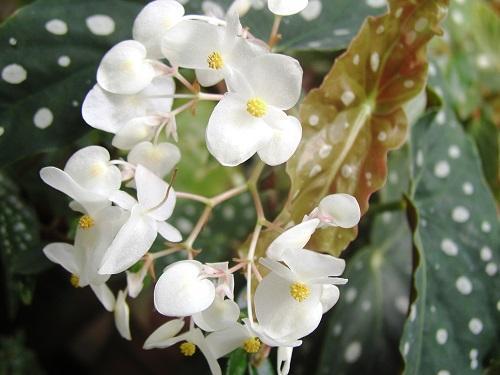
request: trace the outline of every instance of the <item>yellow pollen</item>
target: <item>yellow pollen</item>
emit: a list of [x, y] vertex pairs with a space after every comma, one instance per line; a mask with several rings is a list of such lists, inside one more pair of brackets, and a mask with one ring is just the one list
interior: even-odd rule
[[302, 302], [308, 298], [310, 294], [310, 289], [306, 284], [298, 282], [296, 282], [290, 285], [290, 293], [293, 298], [299, 302]]
[[256, 353], [260, 350], [261, 344], [260, 340], [258, 338], [254, 337], [247, 339], [243, 344], [243, 349], [248, 353]]
[[196, 345], [190, 342], [185, 342], [180, 345], [180, 349], [181, 353], [185, 356], [192, 356], [195, 354], [196, 350]]
[[73, 274], [72, 274], [70, 278], [70, 282], [73, 287], [78, 288], [79, 286], [79, 277], [77, 275]]
[[208, 56], [207, 61], [209, 68], [217, 70], [223, 68], [224, 64], [223, 58], [219, 52], [215, 51]]
[[256, 97], [251, 99], [247, 101], [247, 112], [253, 116], [256, 117], [263, 117], [267, 112], [267, 104], [260, 98]]
[[93, 218], [88, 215], [84, 215], [79, 219], [78, 224], [79, 228], [84, 229], [88, 229], [94, 226], [95, 222], [94, 222]]

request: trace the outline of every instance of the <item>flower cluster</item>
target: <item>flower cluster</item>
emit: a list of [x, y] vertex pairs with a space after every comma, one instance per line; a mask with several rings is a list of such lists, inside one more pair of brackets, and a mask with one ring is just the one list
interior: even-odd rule
[[[133, 39], [120, 42], [108, 51], [99, 65], [96, 84], [87, 95], [82, 107], [83, 118], [92, 127], [114, 134], [112, 144], [126, 157], [113, 159], [105, 148], [96, 145], [83, 148], [70, 157], [63, 170], [53, 167], [43, 168], [40, 173], [43, 182], [71, 197], [70, 208], [80, 214], [74, 244], [52, 243], [43, 248], [45, 255], [71, 273], [71, 283], [76, 287], [90, 286], [106, 309], [114, 312], [117, 329], [124, 338], [131, 339], [127, 296], [134, 299], [141, 292], [144, 279], [149, 271], [154, 277], [154, 260], [176, 251], [186, 250], [187, 259], [170, 264], [157, 280], [154, 291], [154, 304], [159, 313], [174, 318], [157, 329], [144, 344], [144, 349], [165, 348], [180, 342], [181, 353], [191, 357], [198, 348], [206, 357], [213, 374], [221, 374], [217, 360], [240, 346], [249, 353], [258, 353], [269, 347], [278, 347], [278, 372], [288, 374], [293, 348], [301, 345], [301, 339], [317, 328], [322, 316], [340, 299], [338, 285], [346, 283], [345, 279], [339, 278], [345, 268], [344, 260], [304, 249], [316, 229], [332, 226], [354, 227], [360, 219], [360, 210], [355, 198], [344, 194], [329, 195], [299, 224], [292, 223], [272, 242], [260, 264], [267, 274], [262, 279], [254, 254], [263, 218], [256, 203], [259, 218], [246, 259], [231, 267], [228, 262], [203, 264], [194, 259], [193, 243], [208, 218], [209, 210], [184, 243], [179, 231], [167, 222], [174, 210], [177, 197], [194, 198], [211, 207], [250, 188], [250, 182], [211, 199], [177, 192], [163, 179], [172, 172], [181, 157], [178, 143], [176, 116], [203, 100], [218, 101], [208, 121], [206, 132], [207, 149], [223, 166], [237, 166], [257, 154], [263, 163], [273, 166], [286, 162], [298, 147], [303, 133], [299, 120], [285, 112], [295, 106], [301, 95], [302, 70], [298, 62], [289, 56], [273, 53], [270, 46], [254, 37], [240, 25], [238, 13], [247, 10], [249, 1], [236, 0], [230, 8], [224, 20], [209, 16], [185, 15], [183, 6], [174, 0], [156, 0], [145, 6], [133, 24]], [[234, 296], [234, 272], [247, 269], [247, 313], [244, 319]], [[308, 1], [269, 0], [269, 9], [279, 16], [300, 12]], [[111, 275], [126, 273], [127, 286], [115, 295], [106, 284]], [[149, 252], [159, 234], [167, 243], [167, 251]], [[194, 69], [197, 81], [194, 85], [179, 72], [179, 68]], [[200, 87], [215, 86], [221, 93], [201, 92]], [[173, 109], [175, 99], [189, 100]], [[252, 297], [252, 278], [259, 282]], [[184, 86], [184, 92], [176, 93], [176, 83]]]

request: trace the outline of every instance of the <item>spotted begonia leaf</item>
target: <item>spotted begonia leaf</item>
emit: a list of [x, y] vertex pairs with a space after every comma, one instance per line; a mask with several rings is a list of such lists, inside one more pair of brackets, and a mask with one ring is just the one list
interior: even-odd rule
[[[277, 46], [277, 51], [306, 50], [340, 50], [344, 49], [357, 32], [362, 22], [367, 16], [379, 14], [386, 10], [386, 0], [367, 0], [357, 1], [354, 7], [351, 0], [309, 0], [309, 6], [299, 14], [290, 16], [284, 17], [279, 31], [282, 36], [281, 40]], [[273, 22], [274, 16], [267, 7], [267, 0], [240, 0], [240, 2], [249, 4], [250, 8], [241, 20], [244, 27], [248, 27], [251, 33], [261, 39], [267, 41]], [[202, 13], [223, 18], [234, 0], [217, 0], [213, 1], [199, 0], [189, 0], [185, 5], [187, 12]]]
[[[423, 90], [427, 76], [426, 45], [432, 37], [441, 33], [439, 23], [446, 13], [447, 0], [430, 1], [424, 0], [410, 2], [395, 0], [390, 2], [390, 12], [384, 16], [368, 18], [348, 49], [336, 62], [319, 89], [313, 90], [308, 94], [301, 108], [301, 118], [304, 129], [303, 140], [293, 158], [288, 162], [287, 169], [292, 183], [289, 201], [285, 210], [277, 219], [282, 222], [298, 222], [316, 206], [322, 197], [335, 192], [348, 193], [356, 197], [363, 213], [367, 211], [369, 196], [384, 184], [387, 172], [386, 162], [387, 152], [400, 146], [407, 138], [407, 121], [403, 106]], [[308, 247], [338, 255], [357, 234], [357, 229], [328, 228], [316, 231]]]
[[473, 143], [465, 134], [452, 112], [446, 111], [444, 117], [428, 115], [413, 127], [411, 141], [413, 183], [409, 200], [409, 211], [413, 224], [416, 266], [413, 282], [414, 296], [400, 345], [405, 362], [405, 374], [480, 374], [487, 367], [495, 348], [500, 341], [499, 333], [500, 311], [500, 280], [498, 276], [500, 232], [494, 200], [484, 180], [477, 151]]
[[130, 37], [133, 19], [140, 10], [141, 4], [120, 0], [40, 0], [21, 9], [0, 26], [0, 43], [2, 50], [0, 57], [0, 166], [39, 151], [60, 146], [74, 140], [90, 129], [81, 118], [80, 109], [82, 101], [86, 93], [95, 82], [95, 75], [98, 63], [104, 54], [113, 44]]
[[[374, 219], [369, 244], [356, 251], [352, 258], [348, 258], [346, 270], [343, 276], [349, 280], [347, 286], [341, 289], [341, 298], [328, 317], [325, 337], [316, 374], [342, 374], [381, 373], [393, 374], [398, 373], [402, 365], [398, 347], [409, 304], [412, 262], [411, 255], [412, 251], [411, 232], [403, 211], [381, 213]], [[388, 163], [390, 174], [389, 182], [384, 189], [380, 191], [381, 204], [395, 200], [402, 199], [409, 186], [409, 167], [408, 148], [406, 147], [391, 154]]]

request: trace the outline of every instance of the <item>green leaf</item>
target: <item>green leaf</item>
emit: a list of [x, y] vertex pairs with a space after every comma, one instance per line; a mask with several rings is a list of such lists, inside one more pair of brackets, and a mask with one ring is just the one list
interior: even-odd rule
[[[133, 20], [141, 8], [139, 4], [121, 0], [40, 0], [21, 9], [0, 26], [0, 43], [3, 47], [0, 57], [0, 166], [34, 153], [64, 145], [75, 140], [90, 129], [81, 119], [80, 108], [83, 98], [94, 83], [97, 66], [105, 52], [114, 44], [130, 37]], [[91, 18], [99, 14], [99, 18]]]
[[30, 349], [26, 347], [24, 335], [20, 334], [11, 337], [5, 336], [0, 336], [0, 374], [19, 375], [31, 374], [34, 375], [39, 375], [44, 373], [38, 361], [34, 352]]
[[[357, 2], [354, 7], [351, 0], [310, 0], [309, 9], [297, 15], [285, 17], [280, 28], [280, 34], [282, 34], [282, 40], [277, 47], [278, 51], [305, 50], [342, 50], [356, 34], [362, 22], [367, 16], [379, 14], [386, 10], [385, 2], [377, 0], [365, 0]], [[263, 40], [267, 41], [272, 27], [274, 16], [267, 8], [267, 0], [249, 1], [256, 4], [241, 20], [244, 27], [249, 27], [251, 33]], [[233, 0], [218, 0], [210, 2], [198, 0], [191, 0], [185, 5], [187, 12], [194, 12], [198, 14], [203, 14], [205, 9], [216, 15], [223, 17]], [[207, 3], [212, 3], [209, 7]]]
[[494, 348], [500, 341], [498, 311], [500, 280], [498, 276], [500, 232], [494, 201], [481, 173], [479, 156], [476, 149], [452, 114], [448, 111], [444, 122], [430, 113], [412, 128], [411, 148], [413, 164], [412, 180], [413, 184], [409, 200], [414, 236], [416, 266], [413, 282], [414, 294], [413, 301], [400, 345], [405, 361], [405, 374], [477, 374], [482, 373]]
[[[341, 290], [341, 298], [327, 318], [326, 336], [322, 344], [322, 349], [316, 374], [369, 374], [397, 373], [402, 366], [398, 346], [409, 304], [411, 277], [411, 256], [412, 250], [411, 233], [403, 211], [381, 213], [374, 220], [371, 230], [369, 244], [356, 251], [353, 257], [348, 259], [346, 271], [344, 275], [349, 281], [346, 287]], [[389, 165], [390, 176], [388, 185], [380, 192], [381, 204], [401, 198], [409, 183], [409, 168], [408, 147], [391, 154]]]
[[226, 375], [245, 375], [247, 372], [248, 358], [248, 354], [242, 349], [238, 349], [232, 352], [227, 363], [226, 371]]
[[[209, 196], [215, 195], [223, 192], [232, 187], [235, 181], [242, 181], [243, 177], [241, 167], [227, 168], [222, 167], [209, 153], [206, 146], [205, 135], [206, 125], [211, 114], [215, 104], [211, 102], [198, 102], [195, 114], [187, 111], [178, 116], [177, 123], [179, 139], [181, 140], [178, 144], [182, 156], [181, 160], [177, 166], [178, 171], [175, 183], [176, 190]], [[176, 106], [181, 104], [177, 103]]]
[[[325, 195], [336, 192], [353, 194], [360, 204], [362, 212], [366, 212], [370, 195], [382, 187], [387, 174], [386, 159], [388, 150], [397, 148], [405, 141], [407, 134], [407, 121], [403, 106], [423, 90], [427, 77], [426, 45], [433, 36], [440, 34], [439, 22], [446, 13], [447, 0], [431, 1], [424, 0], [411, 2], [394, 0], [390, 2], [391, 10], [389, 14], [375, 18], [369, 17], [346, 52], [336, 62], [319, 89], [313, 90], [306, 96], [301, 108], [301, 117], [304, 128], [303, 140], [294, 156], [286, 166], [292, 185], [288, 205], [277, 220], [284, 223], [291, 221], [298, 222], [315, 207]], [[357, 236], [357, 229], [328, 228], [316, 231], [308, 247], [337, 255]]]
[[34, 288], [34, 279], [33, 275], [46, 267], [47, 263], [42, 254], [39, 233], [39, 226], [37, 218], [33, 210], [20, 199], [17, 189], [13, 182], [4, 175], [0, 173], [0, 251], [0, 256], [5, 280], [4, 284], [7, 300], [7, 310], [9, 317], [13, 318], [17, 311], [20, 302], [24, 304], [30, 304]]
[[496, 198], [500, 200], [500, 182], [498, 174], [500, 169], [499, 155], [499, 134], [497, 129], [493, 123], [488, 117], [487, 113], [483, 112], [476, 118], [471, 121], [467, 128], [468, 133], [472, 136], [477, 146], [481, 159], [483, 172]]

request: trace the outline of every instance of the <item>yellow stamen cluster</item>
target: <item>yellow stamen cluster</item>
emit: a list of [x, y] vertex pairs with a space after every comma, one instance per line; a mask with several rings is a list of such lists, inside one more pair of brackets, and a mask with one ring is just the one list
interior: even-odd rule
[[223, 58], [219, 52], [215, 51], [208, 56], [207, 61], [209, 68], [212, 69], [218, 70], [222, 68], [223, 68], [224, 64]]
[[88, 215], [84, 215], [79, 219], [78, 224], [79, 228], [84, 229], [88, 229], [94, 226], [95, 222], [94, 222], [93, 218]]
[[298, 282], [296, 282], [290, 285], [290, 293], [293, 298], [299, 302], [302, 302], [308, 298], [310, 294], [310, 289], [306, 284]]
[[257, 353], [260, 349], [261, 345], [261, 341], [256, 337], [254, 337], [247, 339], [243, 344], [243, 349], [248, 353]]
[[79, 277], [77, 275], [73, 274], [72, 274], [70, 278], [70, 282], [73, 287], [78, 288], [79, 286]]
[[196, 350], [196, 345], [190, 342], [185, 342], [180, 345], [180, 349], [181, 353], [185, 356], [192, 356], [195, 354]]
[[267, 112], [267, 104], [260, 98], [256, 97], [251, 99], [247, 101], [247, 112], [253, 116], [256, 117], [263, 117]]

